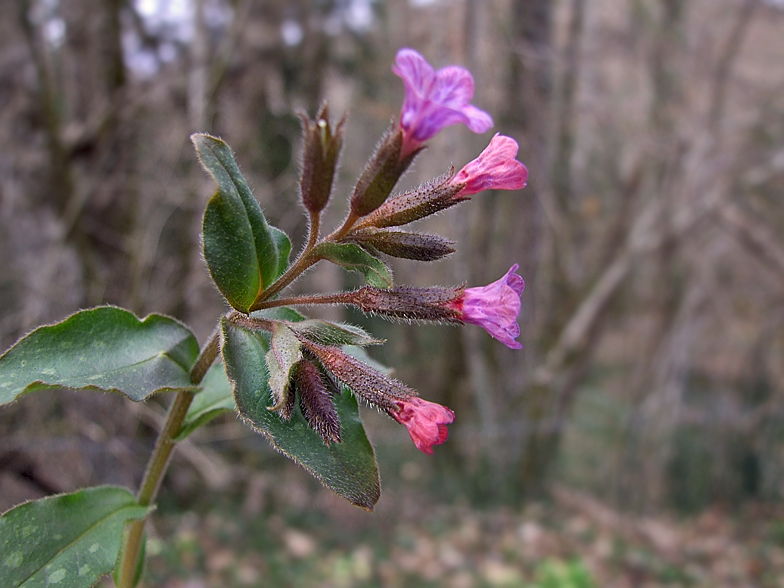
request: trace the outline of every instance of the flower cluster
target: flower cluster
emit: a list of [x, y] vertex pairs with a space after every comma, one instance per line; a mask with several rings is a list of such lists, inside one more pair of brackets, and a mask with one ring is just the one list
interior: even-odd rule
[[[488, 114], [471, 104], [475, 84], [468, 70], [453, 65], [436, 71], [413, 49], [400, 50], [392, 70], [404, 81], [405, 97], [398, 122], [389, 128], [352, 189], [349, 215], [341, 226], [321, 241], [318, 237], [319, 219], [330, 197], [335, 169], [342, 143], [343, 120], [332, 128], [325, 105], [313, 121], [304, 119], [303, 173], [300, 185], [303, 204], [311, 216], [311, 232], [305, 250], [293, 265], [300, 271], [322, 259], [365, 273], [368, 284], [356, 290], [329, 294], [274, 299], [270, 291], [251, 311], [280, 306], [323, 304], [352, 305], [367, 313], [393, 319], [477, 325], [511, 349], [520, 349], [518, 318], [524, 285], [516, 264], [500, 279], [484, 287], [421, 287], [395, 286], [380, 255], [430, 262], [453, 253], [455, 243], [440, 236], [407, 231], [404, 226], [468, 200], [473, 195], [486, 190], [518, 190], [526, 185], [528, 169], [516, 159], [518, 144], [511, 138], [496, 133], [485, 150], [462, 169], [406, 192], [393, 195], [394, 187], [430, 138], [449, 125], [461, 123], [477, 134], [489, 130], [494, 122]], [[359, 346], [378, 343], [359, 329], [316, 321], [293, 322], [251, 317], [256, 327], [272, 332], [271, 349], [267, 357], [275, 405], [269, 408], [290, 419], [297, 397], [302, 415], [327, 444], [341, 442], [341, 424], [332, 401], [345, 388], [406, 426], [418, 450], [429, 454], [447, 439], [447, 427], [456, 417], [450, 408], [419, 398], [415, 391], [343, 350], [344, 345]]]

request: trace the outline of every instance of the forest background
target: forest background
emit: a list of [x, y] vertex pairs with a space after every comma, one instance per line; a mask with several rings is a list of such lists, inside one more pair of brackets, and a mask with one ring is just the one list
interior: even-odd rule
[[[153, 539], [148, 585], [252, 585], [272, 577], [280, 585], [525, 585], [552, 573], [580, 574], [583, 564], [600, 585], [775, 585], [784, 568], [784, 523], [778, 523], [784, 480], [784, 6], [771, 0], [300, 0], [11, 0], [0, 3], [0, 341], [3, 351], [30, 329], [99, 303], [168, 314], [188, 322], [203, 342], [224, 307], [205, 270], [198, 240], [201, 212], [212, 190], [187, 139], [196, 130], [219, 135], [231, 145], [269, 220], [301, 240], [305, 228], [297, 199], [299, 110], [313, 115], [324, 98], [335, 117], [349, 113], [337, 194], [346, 193], [384, 129], [399, 111], [404, 89], [390, 69], [397, 48], [413, 47], [437, 67], [460, 63], [475, 74], [477, 106], [493, 114], [497, 130], [518, 140], [530, 183], [522, 192], [477, 195], [472, 202], [419, 225], [458, 241], [459, 252], [436, 265], [393, 264], [398, 284], [488, 284], [517, 262], [526, 281], [521, 319], [523, 351], [507, 350], [478, 329], [431, 326], [413, 329], [330, 307], [323, 316], [361, 324], [389, 342], [374, 355], [429, 399], [449, 405], [459, 417], [433, 458], [418, 454], [401, 428], [369, 410], [363, 414], [379, 457], [386, 490], [375, 515], [351, 510], [232, 418], [223, 418], [182, 444], [165, 485], [153, 537], [177, 537], [171, 545]], [[136, 406], [117, 396], [40, 394], [26, 397], [0, 414], [0, 511], [28, 499], [101, 482], [137, 486], [167, 398]], [[403, 182], [411, 186], [472, 160], [490, 139], [453, 126], [434, 140]], [[354, 286], [335, 267], [321, 266], [294, 285], [298, 291]], [[169, 521], [166, 510], [196, 513]], [[346, 209], [335, 205], [334, 224]]]

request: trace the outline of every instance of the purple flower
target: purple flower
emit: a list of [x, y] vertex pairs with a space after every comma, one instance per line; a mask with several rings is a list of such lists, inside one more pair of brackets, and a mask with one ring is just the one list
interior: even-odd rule
[[397, 54], [393, 72], [401, 78], [405, 85], [406, 94], [400, 117], [400, 127], [403, 133], [403, 146], [400, 158], [404, 157], [447, 126], [459, 123], [465, 123], [470, 130], [476, 133], [483, 133], [493, 126], [493, 121], [489, 114], [469, 104], [474, 95], [474, 81], [469, 71], [459, 66], [449, 66], [436, 71], [419, 53], [411, 49], [403, 48]]
[[482, 153], [475, 159], [462, 168], [450, 181], [451, 184], [463, 183], [467, 184], [455, 197], [461, 197], [468, 196], [486, 190], [494, 189], [505, 190], [516, 190], [525, 187], [528, 175], [528, 171], [525, 165], [515, 159], [518, 152], [518, 144], [514, 139], [497, 133]]
[[524, 289], [524, 279], [515, 273], [520, 266], [516, 263], [502, 278], [484, 287], [468, 288], [464, 291], [464, 296], [453, 303], [455, 310], [461, 313], [460, 319], [464, 322], [473, 324], [483, 327], [490, 335], [503, 343], [511, 349], [521, 349], [522, 345], [515, 339], [521, 334], [517, 320], [521, 307], [520, 297]]
[[430, 402], [415, 396], [408, 399], [393, 399], [397, 406], [397, 410], [390, 410], [389, 414], [400, 423], [406, 426], [412, 439], [419, 450], [427, 454], [433, 454], [433, 446], [443, 443], [448, 437], [447, 425], [454, 421], [454, 412], [449, 408], [439, 404]]

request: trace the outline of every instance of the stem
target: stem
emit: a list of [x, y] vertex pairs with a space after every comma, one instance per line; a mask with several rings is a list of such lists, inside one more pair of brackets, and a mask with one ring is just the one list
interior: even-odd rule
[[[167, 469], [172, 452], [177, 443], [174, 439], [180, 430], [190, 405], [194, 397], [194, 392], [190, 390], [181, 390], [177, 394], [169, 410], [167, 419], [157, 439], [146, 469], [137, 497], [138, 505], [148, 506], [155, 500], [160, 484]], [[120, 557], [118, 580], [118, 588], [133, 588], [146, 518], [129, 523], [126, 527], [126, 532]], [[191, 381], [194, 385], [199, 384], [219, 353], [219, 331], [216, 327], [210, 339], [201, 351], [191, 371]]]
[[327, 237], [325, 240], [338, 241], [348, 233], [349, 231], [361, 217], [355, 215], [353, 211], [350, 211], [343, 223], [342, 226]]
[[286, 306], [295, 306], [325, 304], [352, 304], [350, 292], [343, 292], [341, 293], [319, 295], [306, 295], [265, 301], [258, 304], [256, 309], [263, 309]]
[[296, 261], [268, 288], [262, 291], [258, 298], [254, 303], [249, 310], [251, 312], [263, 308], [265, 302], [282, 290], [292, 282], [307, 269], [318, 261], [320, 258], [311, 256], [312, 248], [309, 250], [305, 249]]
[[320, 212], [310, 212], [309, 215], [310, 222], [308, 228], [308, 237], [306, 245], [292, 265], [272, 284], [267, 289], [263, 290], [249, 310], [250, 312], [267, 307], [263, 304], [282, 290], [292, 282], [311, 266], [320, 259], [309, 256], [318, 242], [320, 227]]
[[[311, 266], [321, 259], [310, 255], [319, 241], [320, 213], [310, 213], [310, 223], [307, 244], [293, 264], [268, 288], [264, 290], [250, 308], [249, 312], [271, 307], [267, 302], [292, 282]], [[349, 212], [341, 227], [319, 242], [338, 241], [347, 234], [359, 219], [353, 212]], [[279, 303], [271, 306], [281, 306]]]
[[313, 249], [318, 239], [320, 227], [320, 222], [321, 216], [320, 212], [310, 212], [309, 214], [310, 222], [308, 228], [308, 239], [307, 244], [304, 250], [308, 252]]

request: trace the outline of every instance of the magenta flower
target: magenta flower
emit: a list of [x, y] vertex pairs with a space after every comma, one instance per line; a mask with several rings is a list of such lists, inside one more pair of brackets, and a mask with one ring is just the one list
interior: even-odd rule
[[483, 133], [492, 127], [493, 121], [489, 114], [469, 104], [474, 95], [474, 80], [469, 71], [459, 66], [449, 66], [436, 71], [418, 52], [404, 47], [397, 54], [393, 72], [401, 78], [405, 85], [405, 98], [400, 117], [400, 127], [403, 133], [403, 147], [401, 151], [401, 159], [410, 153], [447, 126], [460, 123], [466, 124], [470, 130], [476, 133]]
[[518, 152], [518, 144], [513, 138], [496, 134], [482, 153], [475, 159], [462, 168], [451, 180], [450, 184], [465, 183], [466, 185], [455, 197], [468, 196], [486, 190], [494, 189], [503, 190], [516, 190], [525, 187], [528, 175], [528, 171], [525, 165], [515, 159]]
[[515, 273], [520, 266], [516, 263], [502, 278], [484, 287], [468, 288], [464, 291], [463, 297], [452, 303], [452, 307], [460, 313], [460, 318], [463, 322], [477, 325], [482, 327], [493, 337], [512, 349], [521, 349], [522, 345], [515, 339], [521, 334], [517, 320], [521, 307], [520, 297], [524, 289], [524, 279]]
[[397, 405], [398, 411], [389, 410], [389, 414], [399, 422], [406, 426], [412, 439], [419, 450], [427, 454], [433, 454], [433, 446], [443, 443], [448, 437], [447, 425], [453, 423], [455, 415], [453, 411], [445, 406], [427, 401], [416, 396], [406, 399], [395, 398], [393, 402]]

